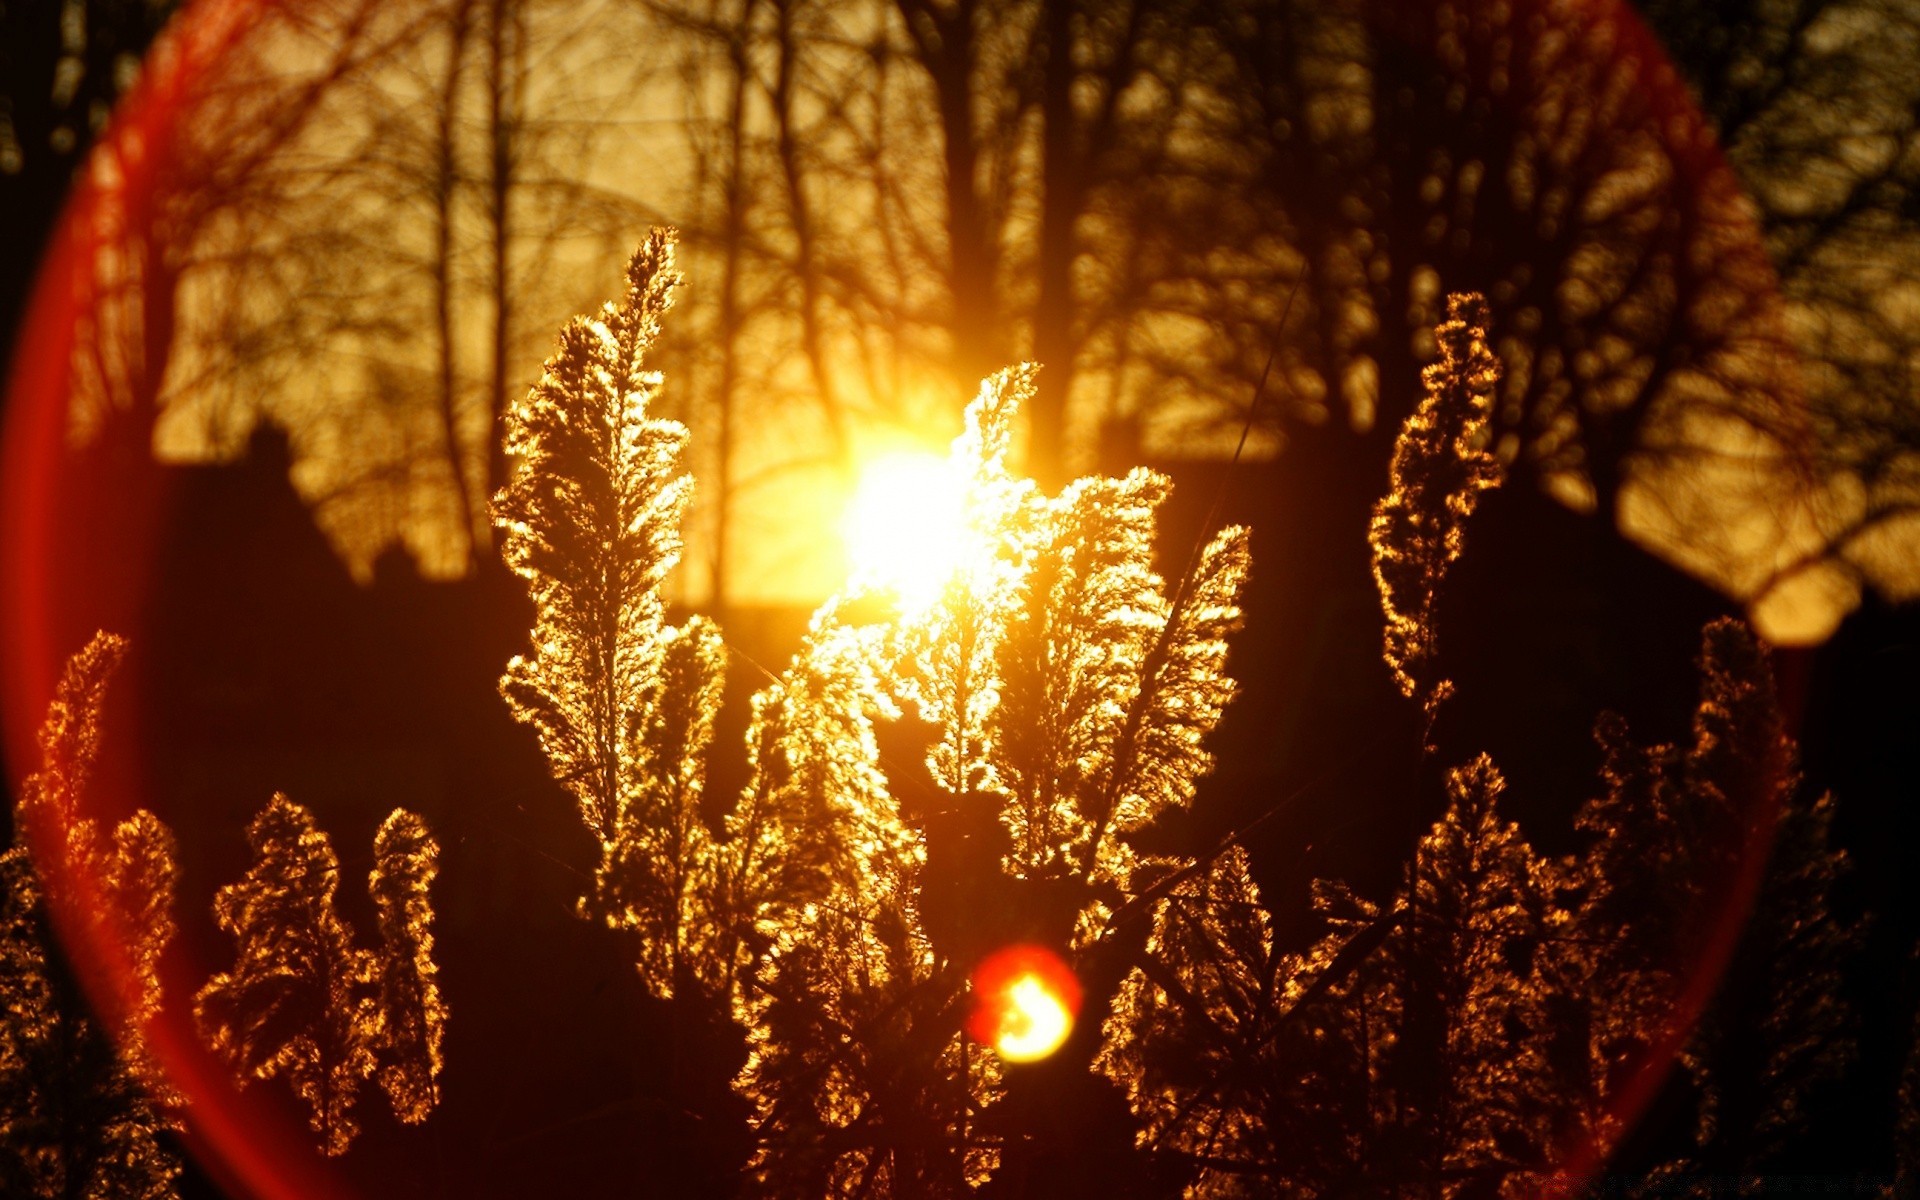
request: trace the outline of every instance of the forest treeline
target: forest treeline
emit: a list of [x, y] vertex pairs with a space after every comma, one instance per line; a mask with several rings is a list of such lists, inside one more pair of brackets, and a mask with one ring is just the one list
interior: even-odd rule
[[[1489, 420], [1514, 481], [1604, 517], [1745, 601], [1776, 595], [1762, 617], [1804, 637], [1828, 629], [1866, 581], [1904, 597], [1914, 440], [1907, 364], [1918, 331], [1897, 290], [1911, 270], [1915, 15], [1885, 0], [1800, 0], [1784, 4], [1405, 3], [1400, 0], [694, 0], [330, 0], [173, 25], [141, 75], [152, 126], [100, 144], [82, 196], [96, 235], [68, 284], [93, 313], [73, 351], [79, 425], [176, 458], [234, 454], [262, 418], [292, 430], [302, 492], [357, 568], [397, 541], [441, 575], [493, 558], [485, 501], [507, 478], [499, 424], [555, 325], [590, 300], [577, 283], [656, 219], [679, 224], [705, 289], [669, 336], [684, 367], [664, 404], [704, 430], [688, 595], [814, 600], [835, 583], [806, 527], [875, 439], [920, 438], [992, 368], [1025, 357], [1048, 364], [1024, 418], [1036, 475], [1057, 486], [1110, 446], [1123, 457], [1231, 447], [1251, 384], [1273, 352], [1279, 382], [1256, 419], [1256, 450], [1299, 444], [1347, 460], [1339, 503], [1368, 506], [1450, 292], [1479, 291], [1492, 301], [1489, 336], [1508, 367]], [[22, 24], [14, 57], [74, 83], [39, 101], [35, 75], [9, 91], [11, 143], [57, 180], [112, 92], [114, 48], [147, 37], [165, 5], [84, 4], [76, 36]]]

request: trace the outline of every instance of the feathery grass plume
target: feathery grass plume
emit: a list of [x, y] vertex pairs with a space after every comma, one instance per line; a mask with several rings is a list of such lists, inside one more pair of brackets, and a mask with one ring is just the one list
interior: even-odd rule
[[222, 888], [215, 897], [215, 921], [239, 943], [235, 968], [213, 976], [197, 995], [194, 1014], [207, 1043], [245, 1079], [285, 1075], [296, 1094], [311, 1108], [310, 1123], [327, 1155], [343, 1154], [359, 1130], [353, 1110], [361, 1083], [373, 1073], [378, 1017], [373, 995], [374, 965], [369, 954], [354, 945], [351, 933], [334, 908], [339, 866], [329, 840], [305, 809], [278, 792], [247, 828], [255, 862], [241, 881]]
[[1203, 744], [1238, 690], [1226, 672], [1227, 637], [1239, 628], [1241, 616], [1238, 600], [1250, 563], [1249, 530], [1231, 525], [1215, 534], [1169, 600], [1138, 662], [1134, 680], [1121, 692], [1127, 699], [1124, 719], [1110, 746], [1091, 804], [1083, 804], [1096, 829], [1087, 863], [1095, 882], [1113, 882], [1130, 889], [1134, 857], [1124, 836], [1142, 830], [1163, 813], [1190, 804], [1197, 779], [1212, 769], [1213, 757]]
[[445, 1016], [431, 960], [431, 910], [427, 894], [437, 850], [419, 817], [398, 809], [383, 823], [375, 847], [376, 864], [368, 882], [381, 918], [382, 946], [378, 952], [360, 948], [334, 906], [340, 870], [330, 841], [305, 808], [277, 793], [247, 828], [255, 860], [243, 879], [220, 890], [215, 899], [216, 922], [239, 943], [235, 967], [211, 978], [196, 996], [195, 1019], [206, 1042], [246, 1081], [283, 1076], [310, 1110], [310, 1125], [326, 1155], [345, 1153], [359, 1129], [355, 1108], [361, 1086], [379, 1070], [396, 1115], [406, 1122], [422, 1121], [436, 1099], [440, 1032]]
[[1384, 910], [1325, 880], [1315, 888], [1316, 910], [1330, 931], [1304, 954], [1275, 954], [1264, 909], [1237, 846], [1185, 878], [1157, 903], [1146, 955], [1125, 980], [1108, 1022], [1099, 1068], [1126, 1089], [1146, 1148], [1189, 1164], [1191, 1196], [1397, 1194], [1426, 1180], [1457, 1180], [1437, 1194], [1460, 1195], [1476, 1179], [1494, 1195], [1503, 1179], [1546, 1158], [1551, 1134], [1544, 956], [1535, 952], [1556, 925], [1551, 868], [1496, 811], [1504, 783], [1485, 756], [1448, 774], [1449, 809], [1419, 844], [1411, 883]]
[[[944, 714], [926, 764], [945, 786], [979, 791], [995, 786], [984, 754], [994, 655], [1015, 564], [1007, 557], [1006, 530], [1019, 520], [1033, 487], [1005, 471], [1011, 396], [990, 386], [972, 406], [955, 454], [969, 464], [964, 544], [952, 548], [955, 576], [936, 603], [960, 633], [942, 638], [912, 613], [877, 628], [843, 624], [838, 597], [823, 607], [794, 666], [756, 698], [750, 743], [755, 771], [729, 844], [743, 847], [746, 815], [793, 803], [832, 818], [817, 866], [801, 868], [822, 888], [815, 900], [763, 925], [769, 948], [743, 990], [739, 1011], [748, 1028], [750, 1054], [737, 1088], [756, 1104], [759, 1148], [748, 1169], [760, 1195], [801, 1197], [897, 1194], [959, 1195], [997, 1164], [993, 1147], [967, 1135], [969, 1118], [997, 1094], [998, 1065], [976, 1047], [969, 1055], [961, 1032], [966, 966], [941, 953], [926, 929], [922, 904], [926, 858], [924, 822], [905, 813], [880, 760], [874, 718], [899, 716], [893, 696], [905, 692], [926, 711]], [[922, 669], [920, 676], [898, 671], [903, 660]]]
[[17, 846], [0, 854], [0, 1195], [56, 1200], [72, 1195], [160, 1200], [177, 1195], [178, 1157], [161, 1136], [173, 1124], [105, 1031], [97, 1024], [66, 965], [54, 951], [46, 898], [26, 850]]
[[382, 1016], [380, 1081], [396, 1115], [403, 1123], [421, 1123], [437, 1103], [446, 1007], [440, 994], [432, 951], [430, 887], [437, 873], [438, 846], [420, 816], [397, 808], [383, 822], [374, 839], [375, 864], [368, 884], [377, 909], [380, 946], [375, 952], [379, 1011]]
[[1171, 489], [1165, 477], [1140, 468], [1121, 478], [1082, 478], [1051, 499], [1009, 475], [1003, 461], [1014, 415], [1033, 390], [1032, 366], [1005, 371], [985, 382], [953, 451], [966, 486], [967, 545], [958, 549], [960, 567], [934, 605], [903, 618], [896, 689], [939, 734], [926, 763], [934, 784], [956, 808], [989, 806], [1010, 837], [1002, 868], [1016, 879], [1072, 879], [1084, 888], [1127, 888], [1133, 860], [1123, 837], [1191, 799], [1194, 783], [1213, 763], [1202, 744], [1236, 690], [1224, 671], [1227, 635], [1239, 626], [1238, 596], [1249, 564], [1246, 529], [1230, 526], [1214, 536], [1170, 597], [1151, 565], [1155, 513]]
[[[1086, 953], [1136, 884], [1134, 856], [1124, 837], [1191, 797], [1194, 779], [1211, 765], [1201, 743], [1233, 693], [1221, 669], [1247, 563], [1245, 530], [1229, 528], [1214, 539], [1170, 596], [1151, 566], [1154, 515], [1169, 491], [1166, 479], [1146, 470], [1115, 479], [1082, 479], [1050, 499], [1006, 466], [1012, 422], [1033, 381], [1033, 367], [1019, 367], [986, 380], [952, 449], [964, 509], [946, 586], [926, 604], [902, 602], [890, 622], [869, 628], [841, 625], [836, 601], [824, 609], [795, 669], [816, 694], [848, 698], [810, 709], [795, 708], [791, 682], [765, 692], [756, 719], [755, 761], [831, 771], [843, 867], [825, 869], [826, 895], [764, 926], [771, 944], [743, 991], [751, 1054], [738, 1086], [756, 1104], [761, 1148], [752, 1165], [758, 1187], [769, 1195], [960, 1194], [996, 1170], [1006, 1134], [985, 1132], [1004, 1085], [995, 1053], [966, 1041], [967, 977], [984, 954], [1015, 933]], [[931, 742], [923, 763], [879, 763], [871, 719], [896, 715], [895, 703], [924, 721]]]
[[1001, 809], [1011, 840], [1005, 865], [1017, 875], [1034, 879], [1070, 875], [1085, 860], [1096, 833], [1100, 804], [1082, 805], [1118, 772], [1111, 751], [1128, 721], [1130, 702], [1140, 690], [1139, 668], [1167, 606], [1149, 562], [1154, 514], [1170, 488], [1164, 477], [1139, 469], [1122, 479], [1081, 479], [1043, 509], [1029, 540], [1026, 576], [1016, 587], [1006, 627], [992, 763], [1010, 801]]
[[998, 655], [1009, 625], [1018, 612], [1024, 533], [1038, 520], [1036, 510], [1044, 504], [1031, 481], [1013, 478], [1006, 465], [1013, 416], [1022, 397], [1032, 392], [1035, 367], [1026, 365], [1002, 372], [986, 382], [966, 411], [964, 432], [955, 441], [951, 456], [962, 484], [962, 522], [949, 579], [924, 613], [903, 613], [896, 633], [902, 650], [891, 684], [938, 733], [925, 761], [935, 787], [954, 799], [1005, 794], [991, 758], [992, 734], [988, 724], [999, 703]]
[[1420, 702], [1429, 726], [1453, 685], [1438, 673], [1437, 604], [1445, 574], [1464, 549], [1464, 524], [1476, 506], [1479, 493], [1499, 485], [1505, 475], [1499, 461], [1484, 445], [1493, 396], [1502, 366], [1487, 344], [1488, 310], [1482, 295], [1450, 294], [1446, 319], [1435, 328], [1441, 358], [1422, 371], [1425, 395], [1398, 435], [1391, 463], [1389, 492], [1375, 506], [1369, 533], [1374, 575], [1386, 621], [1383, 653], [1403, 694]]
[[735, 1087], [757, 1105], [758, 1147], [748, 1169], [759, 1195], [803, 1197], [904, 1194], [955, 1195], [985, 1178], [996, 1162], [993, 1147], [967, 1136], [968, 1118], [997, 1094], [998, 1069], [990, 1054], [965, 1051], [959, 1034], [964, 974], [936, 952], [918, 911], [926, 848], [892, 796], [880, 757], [875, 719], [899, 716], [882, 677], [890, 628], [842, 624], [839, 604], [831, 601], [816, 615], [806, 644], [780, 679], [756, 695], [749, 738], [752, 778], [731, 818], [721, 879], [730, 896], [717, 910], [750, 914], [766, 952], [736, 977], [736, 1016], [748, 1030], [749, 1057]]
[[161, 1086], [159, 1071], [149, 1063], [149, 1050], [139, 1032], [158, 1013], [161, 1002], [160, 959], [176, 930], [173, 908], [179, 875], [175, 840], [170, 830], [152, 813], [142, 808], [114, 827], [111, 852], [104, 854], [98, 872], [107, 897], [107, 910], [118, 928], [115, 945], [124, 951], [129, 975], [126, 1012], [128, 1051], [133, 1060], [144, 1064], [142, 1072], [150, 1086]]
[[1731, 953], [1712, 1005], [1699, 1017], [1680, 1054], [1699, 1094], [1696, 1154], [1668, 1169], [1755, 1170], [1803, 1121], [1802, 1105], [1811, 1088], [1837, 1075], [1853, 1055], [1852, 1022], [1840, 986], [1840, 966], [1862, 936], [1861, 928], [1834, 913], [1833, 895], [1846, 870], [1845, 853], [1831, 844], [1832, 797], [1804, 795], [1797, 767], [1797, 746], [1786, 733], [1764, 647], [1742, 622], [1724, 617], [1702, 631], [1700, 695], [1689, 744], [1637, 747], [1619, 717], [1604, 717], [1595, 730], [1604, 752], [1603, 789], [1581, 812], [1578, 824], [1595, 839], [1566, 869], [1581, 898], [1574, 925], [1590, 932], [1589, 954], [1568, 960], [1567, 992], [1585, 1000], [1587, 1103], [1581, 1134], [1603, 1154], [1623, 1132], [1612, 1118], [1610, 1080], [1627, 1077], [1643, 1062], [1653, 1035], [1694, 1017], [1675, 1008], [1690, 973], [1717, 957], [1711, 915], [1757, 869], [1753, 909]]
[[738, 1086], [757, 1105], [758, 1148], [748, 1168], [757, 1195], [803, 1198], [902, 1195], [957, 1196], [985, 1180], [998, 1163], [997, 1145], [969, 1131], [969, 1121], [999, 1093], [999, 1068], [992, 1054], [962, 1040], [965, 980], [958, 966], [943, 960], [915, 918], [913, 867], [882, 862], [866, 894], [811, 908], [778, 937], [754, 986], [749, 1059]]
[[86, 793], [99, 752], [106, 688], [129, 648], [125, 638], [101, 632], [67, 662], [39, 736], [42, 768], [24, 780], [16, 810], [19, 827], [46, 856], [35, 861], [44, 887], [65, 920], [79, 923], [81, 937], [119, 959], [107, 974], [116, 1010], [112, 1018], [127, 1057], [151, 1088], [165, 1087], [144, 1042], [143, 1028], [160, 1006], [159, 960], [176, 929], [172, 912], [178, 873], [173, 835], [149, 810], [138, 810], [108, 832], [84, 813]]
[[736, 1015], [749, 1028], [755, 1024], [753, 1004], [738, 988], [742, 972], [750, 969], [749, 940], [768, 944], [805, 921], [808, 907], [831, 898], [873, 895], [884, 890], [878, 875], [894, 865], [913, 863], [917, 848], [894, 803], [882, 768], [875, 720], [898, 714], [878, 674], [884, 653], [881, 628], [844, 624], [831, 603], [814, 616], [804, 645], [781, 676], [754, 696], [747, 738], [749, 780], [726, 822], [727, 837], [716, 856], [711, 914], [731, 914], [728, 922], [711, 930], [714, 946], [704, 958], [721, 972], [711, 982], [735, 995]]
[[[1808, 1089], [1838, 1073], [1852, 1051], [1839, 970], [1860, 932], [1832, 911], [1845, 856], [1830, 845], [1831, 799], [1802, 797], [1762, 647], [1739, 621], [1718, 620], [1703, 633], [1700, 701], [1688, 745], [1637, 746], [1617, 717], [1600, 720], [1604, 789], [1578, 817], [1592, 843], [1569, 860], [1545, 860], [1498, 811], [1504, 783], [1485, 756], [1447, 775], [1449, 810], [1420, 842], [1405, 884], [1383, 909], [1323, 881], [1315, 900], [1331, 931], [1306, 955], [1274, 954], [1243, 864], [1230, 853], [1201, 875], [1183, 874], [1156, 904], [1148, 952], [1120, 989], [1098, 1066], [1127, 1089], [1146, 1146], [1189, 1163], [1195, 1196], [1393, 1194], [1415, 1185], [1446, 1197], [1534, 1187], [1558, 1170], [1602, 1163], [1624, 1134], [1621, 1092], [1671, 1032], [1685, 1034], [1679, 1061], [1692, 1078], [1697, 1132], [1694, 1153], [1656, 1167], [1655, 1175], [1761, 1169], [1799, 1123]], [[1692, 971], [1715, 958], [1713, 914], [1773, 830], [1774, 850], [1713, 1005], [1703, 1015], [1679, 1010]]]
[[[1281, 1039], [1304, 982], [1325, 970], [1334, 946], [1325, 941], [1307, 957], [1276, 962], [1270, 924], [1243, 850], [1234, 844], [1170, 890], [1154, 907], [1151, 931], [1141, 961], [1125, 976], [1105, 1023], [1096, 1069], [1120, 1084], [1139, 1123], [1138, 1142], [1163, 1156], [1191, 1159], [1188, 1195], [1229, 1197], [1267, 1194], [1284, 1163], [1297, 1169], [1328, 1147], [1303, 1138], [1298, 1145], [1280, 1145], [1285, 1133], [1271, 1122], [1286, 1107], [1336, 1102], [1340, 1069], [1360, 1056], [1302, 1053]], [[1236, 1164], [1241, 1170], [1213, 1170], [1206, 1163]]]
[[658, 994], [668, 996], [689, 981], [713, 975], [718, 945], [708, 938], [716, 848], [700, 813], [706, 753], [721, 700], [725, 650], [716, 627], [697, 615], [680, 628], [666, 626], [653, 677], [642, 687], [642, 708], [629, 715], [630, 727], [621, 759], [629, 788], [629, 800], [617, 814], [613, 837], [595, 874], [594, 906], [610, 923], [639, 933], [639, 970]]
[[[715, 839], [698, 811], [723, 658], [717, 633], [699, 618], [669, 626], [658, 588], [680, 554], [676, 527], [691, 485], [679, 465], [686, 429], [646, 414], [660, 379], [643, 366], [673, 285], [670, 235], [658, 231], [632, 260], [624, 302], [568, 326], [540, 384], [507, 417], [508, 447], [525, 469], [494, 501], [509, 566], [528, 580], [536, 608], [533, 654], [510, 663], [501, 689], [518, 717], [535, 727], [555, 778], [572, 794], [602, 856], [585, 912], [639, 935], [641, 975], [655, 995], [729, 994], [751, 1050], [737, 1087], [756, 1104], [762, 1148], [752, 1171], [769, 1193], [816, 1195], [876, 1186], [952, 1192], [986, 1177], [996, 1147], [968, 1132], [970, 1119], [997, 1094], [997, 1063], [962, 1037], [966, 976], [979, 956], [937, 913], [951, 889], [929, 896], [933, 846], [954, 820], [1001, 831], [1006, 853], [953, 855], [944, 880], [975, 896], [1021, 882], [1045, 937], [1063, 947], [1090, 943], [1131, 886], [1135, 863], [1126, 838], [1192, 796], [1194, 779], [1212, 764], [1201, 744], [1234, 692], [1221, 670], [1248, 559], [1244, 529], [1223, 530], [1170, 595], [1151, 568], [1153, 519], [1168, 484], [1152, 472], [1080, 482], [1050, 499], [1006, 468], [1014, 412], [1032, 390], [1031, 366], [986, 381], [953, 452], [965, 484], [964, 529], [941, 595], [880, 625], [854, 625], [837, 600], [822, 608], [795, 662], [753, 701], [748, 783]], [[924, 803], [904, 804], [880, 757], [876, 725], [906, 705], [933, 728]]]
[[23, 782], [16, 809], [24, 830], [48, 848], [54, 859], [42, 872], [57, 889], [59, 869], [72, 865], [77, 871], [97, 856], [97, 833], [80, 811], [101, 748], [103, 711], [109, 682], [122, 663], [130, 643], [124, 638], [101, 630], [66, 662], [36, 739], [42, 756], [40, 769]]
[[505, 414], [506, 447], [523, 469], [492, 501], [507, 565], [526, 580], [536, 611], [532, 654], [511, 660], [500, 688], [517, 718], [535, 727], [554, 778], [573, 796], [602, 857], [583, 912], [642, 934], [642, 973], [650, 989], [665, 998], [694, 966], [682, 962], [703, 919], [693, 910], [710, 890], [711, 837], [699, 815], [699, 797], [724, 658], [717, 631], [698, 618], [679, 628], [668, 623], [660, 586], [681, 555], [679, 524], [692, 483], [680, 464], [688, 430], [647, 410], [662, 381], [645, 363], [680, 277], [673, 267], [673, 233], [656, 228], [628, 264], [623, 300], [568, 324], [540, 382]]
[[[23, 781], [15, 816], [16, 845], [0, 855], [0, 1194], [25, 1197], [106, 1196], [160, 1199], [175, 1194], [180, 1165], [160, 1136], [173, 1125], [167, 1110], [179, 1102], [153, 1058], [143, 1032], [162, 1001], [157, 963], [174, 931], [172, 904], [178, 873], [171, 834], [151, 813], [141, 809], [107, 835], [84, 813], [87, 789], [101, 744], [103, 706], [108, 682], [128, 649], [125, 639], [102, 632], [67, 662], [39, 735], [41, 769]], [[107, 1011], [96, 1016], [73, 970], [54, 950], [56, 923], [107, 961], [82, 964], [101, 971]]]
[[1484, 755], [1447, 773], [1448, 810], [1419, 844], [1401, 922], [1386, 948], [1389, 968], [1401, 993], [1401, 1019], [1380, 1074], [1392, 1094], [1393, 1145], [1407, 1180], [1455, 1178], [1501, 1179], [1549, 1160], [1556, 1100], [1549, 1083], [1546, 1009], [1549, 954], [1539, 948], [1564, 923], [1555, 906], [1553, 868], [1496, 809], [1506, 783], [1490, 759]]

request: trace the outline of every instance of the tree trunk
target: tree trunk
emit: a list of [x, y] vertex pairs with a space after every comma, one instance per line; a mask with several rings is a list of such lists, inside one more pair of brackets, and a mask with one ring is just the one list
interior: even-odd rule
[[1063, 444], [1069, 399], [1074, 379], [1073, 319], [1076, 311], [1071, 275], [1076, 255], [1075, 225], [1086, 183], [1082, 164], [1076, 154], [1073, 100], [1072, 0], [1043, 0], [1041, 13], [1044, 60], [1042, 75], [1042, 204], [1037, 261], [1038, 295], [1033, 320], [1033, 355], [1043, 368], [1027, 415], [1030, 435], [1027, 470], [1047, 488], [1057, 487], [1068, 475]]
[[437, 406], [450, 481], [459, 513], [463, 545], [461, 574], [469, 574], [474, 567], [479, 535], [475, 529], [486, 529], [485, 514], [474, 505], [464, 442], [460, 434], [453, 299], [453, 257], [455, 193], [457, 186], [457, 162], [454, 126], [459, 102], [472, 0], [460, 0], [451, 14], [448, 36], [446, 75], [443, 80], [435, 133], [437, 141], [433, 198], [435, 225], [435, 250], [432, 262], [437, 348]]
[[727, 571], [733, 501], [734, 418], [739, 380], [739, 344], [741, 335], [740, 276], [748, 201], [743, 169], [747, 85], [751, 67], [746, 54], [756, 0], [743, 0], [739, 18], [730, 38], [728, 52], [731, 73], [728, 118], [728, 150], [723, 187], [722, 273], [719, 321], [721, 360], [717, 393], [718, 419], [715, 480], [716, 500], [715, 540], [710, 569], [710, 604], [717, 613], [726, 612], [730, 582]]
[[507, 403], [512, 310], [511, 233], [511, 203], [516, 173], [515, 146], [520, 130], [519, 103], [524, 70], [524, 13], [519, 0], [489, 0], [486, 53], [489, 154], [490, 286], [493, 308], [490, 341], [486, 490], [489, 495], [505, 484], [511, 467], [497, 431]]

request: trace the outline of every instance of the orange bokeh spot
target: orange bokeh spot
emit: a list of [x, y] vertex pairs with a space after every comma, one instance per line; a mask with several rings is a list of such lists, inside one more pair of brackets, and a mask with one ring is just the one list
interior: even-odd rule
[[1054, 1053], [1070, 1034], [1082, 999], [1082, 990], [1075, 976], [1058, 955], [1040, 946], [1018, 945], [997, 951], [982, 962], [972, 976], [973, 1010], [967, 1025], [970, 1036], [994, 1048], [1003, 1059], [1016, 1062], [1036, 1061]]

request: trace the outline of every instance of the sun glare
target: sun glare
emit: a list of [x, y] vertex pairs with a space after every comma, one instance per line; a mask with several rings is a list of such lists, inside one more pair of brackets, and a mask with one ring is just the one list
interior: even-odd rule
[[1064, 1042], [1071, 1028], [1072, 1020], [1062, 1000], [1036, 975], [1021, 976], [1007, 991], [1005, 1013], [999, 1035], [993, 1044], [1001, 1057], [1018, 1062], [1033, 1061], [1048, 1056]]
[[842, 530], [851, 563], [854, 584], [881, 588], [893, 592], [905, 607], [924, 607], [936, 598], [961, 561], [964, 535], [963, 488], [959, 474], [945, 457], [925, 452], [900, 452], [877, 458], [866, 467], [843, 520]]
[[1081, 996], [1079, 983], [1058, 956], [1040, 947], [1020, 946], [998, 952], [981, 965], [974, 977], [975, 1008], [968, 1029], [975, 1038], [993, 1047], [1002, 1059], [1013, 1062], [1034, 1062], [1055, 1052], [1071, 1033]]

